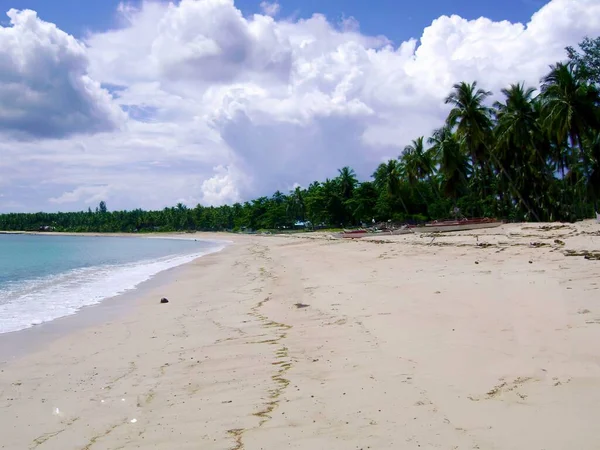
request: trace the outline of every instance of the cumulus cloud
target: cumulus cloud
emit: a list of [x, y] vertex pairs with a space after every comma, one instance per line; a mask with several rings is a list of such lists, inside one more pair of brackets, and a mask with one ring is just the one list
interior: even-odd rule
[[78, 202], [83, 202], [85, 204], [98, 203], [107, 197], [109, 186], [80, 186], [72, 191], [63, 193], [63, 194], [55, 198], [51, 198], [48, 200], [52, 203], [60, 204]]
[[232, 168], [228, 167], [218, 166], [214, 168], [215, 174], [214, 176], [202, 182], [201, 188], [203, 195], [203, 200], [209, 204], [220, 204], [224, 202], [232, 203], [239, 200], [239, 194], [235, 176], [232, 176]]
[[248, 21], [235, 6], [232, 0], [182, 0], [179, 5], [155, 3], [147, 3], [137, 12], [128, 9], [126, 16], [129, 26], [125, 28], [90, 36], [88, 40], [94, 60], [93, 70], [105, 82], [124, 84], [145, 80], [160, 81], [167, 84], [182, 83], [222, 84], [257, 78], [269, 83], [274, 77], [286, 82], [290, 74], [292, 59], [292, 50], [273, 18], [258, 14]]
[[[443, 101], [455, 82], [478, 80], [481, 86], [497, 93], [510, 83], [520, 81], [536, 86], [549, 65], [565, 57], [564, 47], [600, 30], [600, 4], [595, 0], [551, 0], [526, 23], [494, 22], [485, 18], [470, 21], [458, 16], [441, 16], [414, 39], [395, 45], [384, 37], [363, 35], [355, 19], [334, 25], [318, 14], [303, 20], [276, 19], [268, 11], [245, 18], [231, 0], [183, 0], [177, 4], [143, 2], [139, 8], [121, 7], [122, 27], [86, 36], [85, 45], [74, 41], [71, 46], [82, 49], [89, 77], [114, 88], [117, 103], [131, 114], [127, 130], [68, 140], [45, 140], [35, 145], [0, 143], [0, 151], [13, 155], [4, 180], [16, 185], [31, 177], [44, 183], [27, 187], [49, 193], [33, 209], [45, 206], [51, 198], [62, 207], [83, 207], [99, 190], [112, 207], [161, 207], [179, 202], [210, 204], [241, 201], [336, 175], [336, 168], [349, 164], [365, 179], [380, 161], [397, 156], [410, 139], [427, 134], [442, 123], [447, 111]], [[35, 178], [19, 168], [26, 164]], [[1, 201], [15, 200], [13, 191]], [[4, 182], [0, 172], [0, 192]], [[40, 198], [34, 192], [27, 198]]]
[[23, 138], [62, 137], [77, 133], [89, 133], [116, 129], [125, 120], [125, 116], [106, 91], [101, 88], [99, 83], [87, 75], [88, 61], [85, 46], [53, 25], [39, 19], [34, 11], [27, 10], [21, 11], [11, 9], [7, 14], [10, 19], [10, 27], [0, 27], [0, 131]]

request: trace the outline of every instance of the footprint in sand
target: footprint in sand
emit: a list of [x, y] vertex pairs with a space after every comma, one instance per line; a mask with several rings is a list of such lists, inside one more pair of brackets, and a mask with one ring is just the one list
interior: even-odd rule
[[538, 381], [538, 380], [532, 377], [517, 377], [514, 381], [510, 382], [504, 381], [504, 378], [499, 379], [500, 383], [491, 389], [483, 396], [473, 397], [475, 396], [469, 396], [468, 398], [473, 401], [477, 401], [486, 400], [496, 399], [504, 395], [509, 393], [514, 392], [516, 396], [523, 400], [527, 399], [527, 395], [522, 394], [516, 391], [516, 389], [529, 382]]
[[347, 323], [347, 319], [343, 318], [333, 322], [329, 322], [324, 325], [328, 325], [326, 326], [334, 325], [343, 325]]

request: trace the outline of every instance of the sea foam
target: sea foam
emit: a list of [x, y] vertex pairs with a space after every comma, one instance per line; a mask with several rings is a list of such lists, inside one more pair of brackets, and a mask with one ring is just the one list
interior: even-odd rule
[[162, 271], [190, 262], [199, 257], [222, 250], [229, 243], [225, 241], [210, 241], [211, 246], [197, 253], [146, 260], [131, 263], [90, 267], [74, 269], [60, 274], [10, 284], [0, 290], [0, 298], [4, 299], [0, 307], [0, 333], [14, 332], [60, 318], [74, 314], [83, 307], [97, 304], [106, 299], [127, 292]]

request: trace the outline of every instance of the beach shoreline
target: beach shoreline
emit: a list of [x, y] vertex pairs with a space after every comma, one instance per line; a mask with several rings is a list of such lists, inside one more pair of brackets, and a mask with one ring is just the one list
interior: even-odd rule
[[[197, 259], [222, 251], [234, 242], [230, 239], [226, 239], [213, 233], [208, 233], [204, 236], [191, 238], [187, 233], [184, 237], [179, 233], [148, 234], [147, 238], [180, 239], [200, 240], [223, 244], [223, 248], [202, 255], [189, 262], [165, 269], [153, 275], [148, 279], [119, 294], [104, 298], [100, 302], [83, 306], [74, 313], [47, 321], [15, 331], [0, 333], [0, 368], [9, 361], [48, 344], [59, 337], [65, 336], [75, 331], [105, 322], [120, 315], [130, 313], [135, 304], [135, 300], [151, 292], [159, 292], [162, 287], [167, 287], [186, 266]], [[120, 233], [116, 235], [112, 233], [56, 233], [34, 232], [0, 232], [0, 234], [17, 234], [57, 236], [117, 237], [143, 237], [135, 234]]]
[[[595, 344], [600, 336], [600, 309], [596, 308], [598, 261], [587, 257], [600, 251], [600, 234], [595, 223], [576, 224], [516, 224], [495, 229], [435, 236], [380, 236], [355, 241], [333, 240], [324, 233], [296, 236], [258, 236], [226, 235], [236, 242], [223, 250], [174, 269], [172, 278], [129, 294], [131, 309], [104, 322], [78, 328], [4, 365], [0, 373], [0, 449], [35, 448], [46, 450], [141, 448], [154, 449], [245, 449], [277, 448], [345, 450], [351, 448], [394, 449], [432, 448], [529, 449], [593, 449], [597, 444], [594, 417], [600, 410], [600, 352]], [[170, 304], [159, 304], [160, 295], [170, 298]]]
[[[38, 319], [35, 315], [29, 318], [30, 322], [18, 322], [11, 327], [0, 327], [0, 339], [7, 335], [35, 328], [37, 334], [47, 335], [46, 331], [51, 331], [53, 335], [55, 330], [50, 330], [49, 324], [55, 321], [78, 314], [83, 310], [103, 304], [108, 300], [117, 301], [124, 295], [128, 295], [148, 282], [154, 280], [159, 274], [168, 273], [173, 269], [199, 258], [220, 251], [233, 243], [232, 239], [225, 240], [210, 233], [201, 238], [197, 237], [182, 236], [176, 233], [147, 236], [147, 239], [190, 241], [201, 241], [207, 248], [202, 248], [191, 254], [183, 253], [173, 253], [168, 256], [155, 259], [149, 256], [145, 256], [138, 261], [130, 261], [125, 264], [109, 265], [105, 266], [102, 262], [97, 265], [83, 265], [88, 269], [100, 269], [106, 267], [111, 268], [113, 272], [96, 274], [92, 271], [88, 273], [88, 281], [96, 283], [102, 289], [86, 293], [93, 300], [83, 301], [79, 307], [74, 306], [68, 310], [57, 313], [45, 314], [43, 310], [39, 311], [44, 320]], [[101, 234], [54, 234], [46, 235], [35, 233], [28, 233], [26, 235], [51, 239], [55, 237], [108, 238], [113, 239], [117, 237], [140, 239], [136, 236]], [[116, 286], [112, 284], [109, 275], [124, 273], [150, 265], [155, 262], [159, 264], [143, 272], [135, 274], [133, 279], [120, 280]], [[0, 365], [7, 355], [6, 346], [0, 346]], [[28, 340], [27, 335], [21, 337], [11, 339], [15, 341]], [[68, 271], [61, 273], [57, 273], [52, 276], [69, 275]], [[47, 298], [53, 298], [61, 293], [59, 292]], [[63, 326], [68, 329], [71, 325], [67, 323]], [[80, 270], [76, 265], [72, 270]], [[62, 298], [56, 297], [59, 304]], [[103, 286], [114, 286], [107, 289]], [[106, 242], [114, 244], [114, 240]], [[47, 307], [52, 307], [49, 301]], [[12, 317], [9, 311], [8, 318]]]
[[157, 297], [157, 301], [164, 297], [163, 293], [169, 290], [169, 286], [175, 281], [180, 273], [185, 273], [186, 266], [195, 261], [226, 250], [226, 246], [225, 249], [203, 255], [189, 262], [159, 272], [147, 280], [120, 294], [105, 298], [98, 303], [84, 306], [73, 314], [64, 316], [13, 332], [0, 333], [0, 368], [11, 361], [34, 351], [39, 351], [57, 339], [93, 326], [97, 326], [133, 313], [138, 305], [139, 299], [152, 296]]

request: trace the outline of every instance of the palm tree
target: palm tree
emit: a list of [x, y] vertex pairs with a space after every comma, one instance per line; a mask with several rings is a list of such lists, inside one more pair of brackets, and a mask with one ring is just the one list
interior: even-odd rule
[[470, 156], [474, 169], [478, 166], [483, 169], [486, 162], [486, 149], [492, 126], [491, 115], [492, 109], [484, 105], [484, 101], [493, 93], [477, 88], [477, 82], [475, 81], [471, 84], [462, 82], [453, 86], [454, 91], [445, 99], [445, 103], [453, 106], [447, 118], [447, 124], [453, 131], [456, 127], [456, 134], [461, 143]]
[[309, 185], [304, 195], [304, 201], [306, 213], [306, 217], [313, 225], [318, 225], [329, 220], [326, 209], [326, 199], [323, 184], [316, 181]]
[[536, 132], [534, 137], [535, 147], [538, 153], [543, 157], [545, 161], [554, 165], [554, 170], [559, 170], [563, 179], [565, 176], [565, 170], [567, 166], [569, 158], [569, 149], [565, 139], [561, 144], [557, 139], [545, 126], [544, 116], [545, 108], [544, 99], [542, 95], [538, 95], [532, 100], [532, 104], [537, 120]]
[[415, 188], [419, 180], [417, 173], [417, 163], [416, 158], [413, 153], [405, 150], [398, 158], [398, 168], [399, 178], [406, 181], [411, 188], [411, 190]]
[[[580, 188], [582, 182], [589, 186], [592, 172], [592, 162], [589, 157], [590, 153], [586, 151], [584, 144], [584, 137], [591, 132], [598, 131], [600, 127], [600, 115], [599, 111], [600, 97], [598, 89], [579, 78], [574, 63], [558, 63], [551, 67], [550, 73], [542, 79], [543, 113], [543, 125], [553, 139], [560, 144], [568, 142], [571, 148], [569, 166], [569, 173], [563, 178], [573, 192], [578, 192], [575, 197], [579, 199], [579, 214], [581, 214], [581, 207], [585, 199], [585, 190]], [[577, 146], [579, 151], [574, 151]]]
[[406, 146], [402, 154], [399, 158], [402, 167], [405, 172], [408, 181], [413, 187], [418, 182], [430, 177], [433, 170], [433, 163], [431, 159], [431, 153], [425, 150], [424, 141], [424, 137], [420, 137], [410, 143], [412, 144]]
[[488, 186], [491, 179], [492, 170], [488, 156], [488, 145], [492, 128], [491, 109], [484, 105], [486, 98], [490, 96], [491, 92], [477, 88], [477, 82], [475, 81], [471, 84], [463, 82], [453, 85], [454, 89], [445, 100], [446, 104], [452, 105], [446, 123], [452, 131], [456, 131], [456, 136], [463, 152], [470, 156], [473, 176], [470, 181], [481, 199], [487, 198]]
[[431, 151], [439, 165], [439, 171], [442, 177], [442, 189], [445, 195], [453, 199], [455, 205], [458, 198], [466, 192], [467, 181], [470, 171], [469, 165], [465, 154], [461, 151], [459, 143], [456, 137], [448, 126], [446, 126], [434, 131], [433, 135], [428, 139], [428, 143], [432, 146]]
[[594, 86], [588, 84], [577, 77], [575, 65], [571, 63], [559, 63], [551, 67], [551, 71], [542, 81], [542, 94], [544, 101], [543, 113], [545, 127], [558, 142], [564, 142], [568, 139], [572, 147], [578, 146], [581, 157], [585, 159], [585, 154], [583, 142], [583, 137], [587, 130], [598, 130], [600, 123], [598, 108], [600, 97], [598, 89]]
[[378, 190], [387, 194], [387, 195], [392, 202], [399, 201], [402, 205], [404, 210], [408, 215], [408, 210], [400, 194], [401, 186], [400, 180], [401, 172], [401, 166], [397, 160], [392, 159], [385, 163], [381, 163], [372, 175], [374, 179], [374, 183]]
[[590, 167], [590, 171], [588, 179], [588, 192], [594, 203], [594, 208], [596, 212], [599, 212], [598, 205], [598, 201], [600, 198], [600, 132], [596, 132], [590, 139], [587, 147], [589, 154], [589, 159], [591, 162]]
[[304, 196], [301, 187], [296, 187], [293, 191], [292, 190], [287, 198], [288, 200], [286, 208], [288, 216], [292, 218], [294, 222], [298, 220], [305, 221], [305, 207]]
[[[495, 149], [490, 155], [500, 169], [502, 177], [500, 184], [501, 189], [500, 196], [503, 197], [506, 184], [503, 179], [507, 182], [509, 191], [514, 193], [518, 203], [522, 205], [539, 221], [539, 216], [534, 209], [543, 210], [543, 198], [545, 193], [546, 169], [546, 157], [535, 147], [539, 141], [540, 129], [534, 96], [535, 88], [525, 88], [523, 84], [513, 84], [509, 88], [501, 90], [505, 97], [504, 103], [495, 102], [497, 124], [495, 130]], [[531, 205], [538, 207], [532, 209]]]
[[355, 190], [352, 199], [348, 202], [352, 212], [352, 216], [361, 222], [365, 221], [369, 221], [374, 218], [378, 196], [378, 192], [373, 182], [362, 182]]
[[346, 201], [351, 198], [353, 190], [358, 184], [355, 171], [349, 167], [347, 165], [341, 169], [337, 169], [339, 174], [337, 178], [340, 188], [342, 196]]
[[503, 152], [507, 152], [511, 148], [523, 149], [534, 145], [534, 131], [538, 128], [537, 117], [534, 105], [534, 100], [535, 88], [525, 88], [523, 84], [512, 84], [509, 88], [501, 90], [505, 98], [505, 103], [495, 102], [497, 125], [495, 130], [497, 146], [501, 147]]

